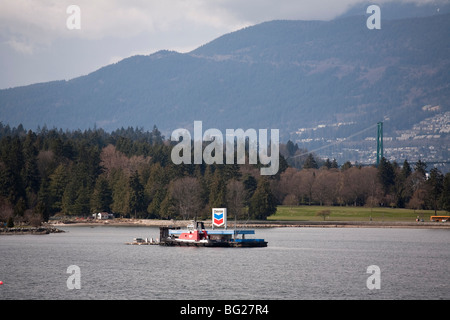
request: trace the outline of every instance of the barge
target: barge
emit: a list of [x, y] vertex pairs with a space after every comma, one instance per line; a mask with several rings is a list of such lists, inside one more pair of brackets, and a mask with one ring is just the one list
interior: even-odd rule
[[[264, 239], [246, 238], [246, 236], [255, 234], [255, 230], [241, 229], [227, 229], [227, 208], [213, 208], [212, 213], [212, 230], [206, 230], [204, 226], [204, 222], [191, 221], [185, 230], [178, 227], [160, 227], [160, 237], [157, 241], [139, 238], [135, 238], [133, 242], [125, 243], [135, 245], [147, 245], [156, 244], [164, 246], [185, 246], [208, 247], [267, 247], [267, 243]], [[217, 227], [222, 229], [213, 229]]]
[[267, 243], [264, 239], [246, 238], [246, 235], [256, 234], [254, 230], [238, 230], [234, 229], [230, 230], [226, 229], [214, 230], [206, 230], [203, 222], [196, 222], [194, 221], [185, 229], [165, 227], [160, 227], [160, 239], [159, 244], [166, 246], [185, 246], [208, 247], [267, 247]]
[[140, 238], [135, 238], [134, 237], [133, 242], [127, 242], [124, 244], [131, 245], [156, 245], [160, 243], [152, 238], [151, 239], [145, 238], [146, 239]]

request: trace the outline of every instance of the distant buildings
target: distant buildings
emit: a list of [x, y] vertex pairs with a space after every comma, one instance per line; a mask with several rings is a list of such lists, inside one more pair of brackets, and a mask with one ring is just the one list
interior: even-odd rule
[[[431, 113], [429, 117], [413, 125], [408, 129], [395, 131], [384, 137], [385, 146], [385, 157], [391, 161], [402, 162], [406, 159], [411, 162], [419, 160], [439, 165], [444, 172], [450, 169], [450, 149], [449, 145], [450, 139], [450, 112], [442, 110], [441, 106], [426, 105], [421, 110]], [[367, 132], [363, 135], [355, 134], [350, 126], [355, 123], [340, 123], [336, 124], [322, 125], [312, 128], [299, 128], [296, 132], [295, 142], [302, 148], [313, 151], [317, 150], [318, 157], [334, 159], [341, 163], [348, 161], [355, 163], [370, 164], [375, 163], [376, 147], [376, 131], [374, 130], [372, 135], [367, 136]], [[335, 130], [339, 127], [345, 129], [344, 134]], [[389, 120], [386, 120], [386, 125], [389, 126]], [[345, 136], [350, 138], [341, 138]]]

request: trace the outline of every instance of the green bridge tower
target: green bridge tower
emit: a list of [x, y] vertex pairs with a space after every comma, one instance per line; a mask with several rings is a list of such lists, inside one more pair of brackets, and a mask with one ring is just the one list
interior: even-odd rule
[[377, 125], [378, 129], [377, 136], [377, 167], [384, 155], [383, 154], [383, 122], [378, 122]]

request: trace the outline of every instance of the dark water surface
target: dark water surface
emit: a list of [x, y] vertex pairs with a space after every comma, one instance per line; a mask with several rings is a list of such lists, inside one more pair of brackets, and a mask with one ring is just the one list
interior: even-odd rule
[[[67, 233], [35, 236], [31, 235], [0, 236], [0, 249], [0, 299], [153, 299], [209, 299], [245, 299], [249, 300], [300, 299], [450, 299], [450, 230], [353, 228], [288, 228], [256, 229], [257, 237], [268, 240], [268, 248], [201, 248], [124, 245], [135, 237], [159, 237], [159, 229], [150, 227], [111, 227], [107, 226], [91, 227], [71, 226], [62, 228]], [[374, 264], [380, 268], [380, 289], [369, 290], [366, 283], [371, 274], [367, 273], [367, 268]], [[67, 286], [67, 281], [71, 274], [67, 273], [67, 268], [72, 265], [79, 266], [81, 288], [70, 290]]]

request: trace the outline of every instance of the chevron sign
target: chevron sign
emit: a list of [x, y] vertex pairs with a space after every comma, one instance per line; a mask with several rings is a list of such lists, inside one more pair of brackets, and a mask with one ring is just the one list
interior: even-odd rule
[[213, 208], [212, 211], [212, 216], [213, 226], [221, 227], [222, 226], [226, 226], [227, 209], [225, 208]]

